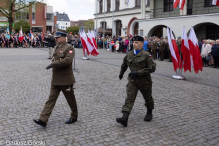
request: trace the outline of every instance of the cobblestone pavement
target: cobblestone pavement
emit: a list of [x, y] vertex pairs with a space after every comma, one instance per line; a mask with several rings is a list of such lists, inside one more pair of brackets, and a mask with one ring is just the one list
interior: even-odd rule
[[203, 145], [210, 146], [219, 144], [219, 69], [207, 68], [196, 76], [195, 72], [183, 74], [187, 77], [187, 81], [179, 81], [170, 78], [174, 73], [172, 63], [165, 61], [157, 61], [157, 71], [152, 74], [153, 86], [153, 95], [155, 102], [154, 119], [150, 122], [143, 121], [146, 111], [142, 95], [139, 93], [129, 119], [128, 127], [124, 128], [114, 120], [121, 115], [121, 109], [126, 96], [125, 88], [129, 71], [125, 73], [123, 80], [118, 79], [121, 63], [125, 54], [118, 54], [109, 52], [101, 49], [99, 57], [89, 57], [91, 60], [82, 60], [82, 50], [76, 50], [76, 68], [79, 72], [74, 73], [76, 78], [75, 91], [76, 98], [78, 105], [79, 115], [78, 122], [67, 126], [64, 122], [70, 117], [70, 109], [62, 93], [60, 95], [46, 128], [36, 125], [31, 119], [38, 118], [49, 95], [50, 85], [52, 70], [46, 70], [45, 67], [50, 64], [50, 60], [47, 59], [49, 51], [45, 48], [35, 49], [0, 49], [0, 132], [0, 145], [6, 145], [1, 142], [17, 141], [26, 141], [30, 140], [41, 141], [50, 146], [55, 145], [73, 145], [77, 146], [81, 145], [85, 146], [92, 145], [98, 146], [107, 145], [147, 146], [177, 145], [181, 146], [188, 145]]

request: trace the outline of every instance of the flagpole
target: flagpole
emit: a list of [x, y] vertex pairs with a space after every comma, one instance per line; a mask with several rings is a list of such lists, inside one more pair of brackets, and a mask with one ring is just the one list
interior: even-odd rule
[[[96, 44], [98, 44], [97, 39], [97, 0], [96, 1]], [[97, 46], [98, 48], [98, 45]]]
[[[106, 25], [105, 20], [105, 1], [107, 0], [103, 0], [104, 4], [103, 3], [104, 7], [104, 22], [103, 35], [103, 39], [105, 40], [105, 23]], [[103, 44], [103, 49], [105, 49], [105, 42], [104, 40], [103, 42], [104, 46]]]

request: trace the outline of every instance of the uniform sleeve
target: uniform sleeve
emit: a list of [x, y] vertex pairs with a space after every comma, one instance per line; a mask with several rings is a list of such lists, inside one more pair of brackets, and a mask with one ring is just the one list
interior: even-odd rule
[[149, 75], [151, 73], [155, 72], [156, 68], [156, 64], [153, 59], [151, 55], [148, 56], [147, 54], [146, 61], [148, 65], [149, 66], [141, 70], [136, 71], [138, 72], [138, 76], [142, 76]]
[[121, 69], [120, 74], [122, 74], [123, 75], [127, 69], [128, 68], [127, 61], [127, 55], [126, 55], [123, 60], [123, 62], [121, 66]]
[[51, 65], [53, 66], [51, 67], [58, 68], [65, 67], [70, 65], [71, 64], [73, 60], [74, 54], [75, 53], [72, 46], [69, 46], [65, 53], [66, 53], [65, 59], [64, 57], [63, 59], [54, 61]]

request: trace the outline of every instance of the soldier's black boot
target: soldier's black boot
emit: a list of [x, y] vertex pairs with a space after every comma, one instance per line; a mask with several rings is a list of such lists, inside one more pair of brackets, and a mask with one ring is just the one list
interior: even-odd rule
[[123, 112], [123, 116], [119, 118], [116, 118], [116, 121], [121, 124], [125, 127], [127, 127], [128, 123], [129, 112], [128, 114], [128, 112]]
[[144, 116], [144, 121], [151, 121], [153, 117], [152, 110], [153, 109], [147, 109], [147, 112], [145, 118]]
[[33, 119], [34, 122], [39, 125], [43, 127], [46, 127], [47, 124], [40, 120], [37, 120]]

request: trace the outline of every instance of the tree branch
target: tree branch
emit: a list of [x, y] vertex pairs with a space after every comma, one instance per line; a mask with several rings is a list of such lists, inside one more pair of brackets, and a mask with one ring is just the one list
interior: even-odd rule
[[14, 10], [11, 12], [16, 12], [27, 7], [30, 7], [32, 5], [30, 4], [28, 5], [27, 5], [17, 9], [18, 10]]
[[9, 15], [4, 9], [0, 9], [0, 11], [4, 16], [8, 18], [9, 16]]

